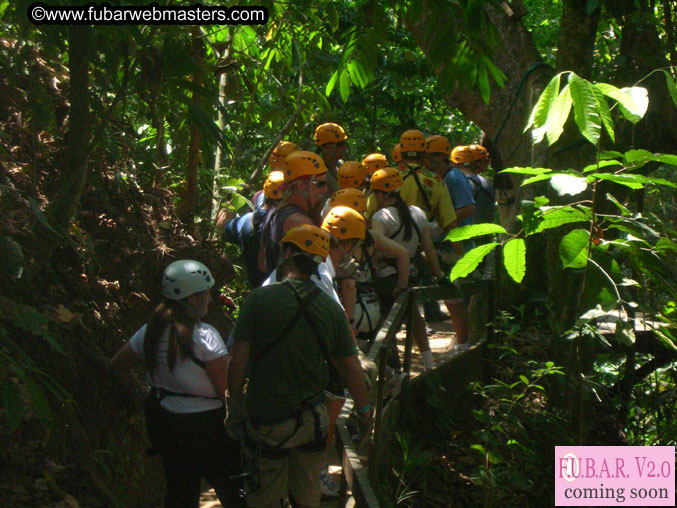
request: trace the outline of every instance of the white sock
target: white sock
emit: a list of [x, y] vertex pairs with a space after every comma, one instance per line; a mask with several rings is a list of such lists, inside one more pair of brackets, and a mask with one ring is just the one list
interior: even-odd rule
[[435, 366], [431, 350], [426, 350], [428, 351], [422, 351], [421, 354], [425, 370], [430, 370], [434, 368]]

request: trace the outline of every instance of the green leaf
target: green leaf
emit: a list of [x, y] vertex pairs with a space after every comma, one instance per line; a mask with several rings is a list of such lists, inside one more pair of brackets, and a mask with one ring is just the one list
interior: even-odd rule
[[4, 383], [2, 391], [0, 394], [0, 401], [5, 411], [8, 427], [13, 431], [17, 429], [21, 422], [21, 419], [24, 413], [24, 406], [20, 395], [16, 387], [13, 382], [8, 380]]
[[663, 70], [666, 77], [666, 84], [674, 104], [677, 108], [677, 84], [668, 70]]
[[447, 241], [456, 242], [479, 236], [490, 234], [505, 234], [506, 230], [499, 225], [490, 223], [469, 225], [451, 229], [444, 239]]
[[615, 151], [602, 151], [599, 156], [600, 159], [606, 159], [623, 158], [623, 154], [621, 152]]
[[592, 182], [595, 178], [614, 182], [628, 187], [632, 189], [640, 189], [644, 187], [643, 183], [638, 182], [636, 178], [637, 175], [621, 174], [593, 173], [588, 176], [588, 182]]
[[579, 209], [567, 206], [564, 207], [542, 208], [543, 214], [540, 218], [540, 223], [533, 232], [529, 233], [530, 234], [541, 232], [545, 230], [555, 228], [565, 224], [580, 222], [586, 222], [590, 220], [590, 215]]
[[554, 144], [562, 134], [564, 125], [569, 115], [572, 104], [572, 98], [569, 84], [568, 83], [555, 100], [549, 112], [547, 121], [545, 125], [546, 133], [549, 145]]
[[592, 88], [593, 85], [589, 82], [572, 73], [569, 78], [569, 85], [573, 102], [575, 121], [582, 135], [595, 146], [598, 143], [601, 131], [601, 122], [596, 98]]
[[538, 175], [527, 178], [523, 180], [521, 185], [524, 186], [533, 183], [550, 179], [555, 175], [551, 173], [552, 174], [546, 174]]
[[32, 210], [37, 219], [50, 231], [59, 237], [63, 236], [53, 228], [50, 223], [45, 212], [41, 209], [39, 205], [33, 198], [29, 197], [28, 199]]
[[654, 154], [646, 150], [638, 149], [633, 149], [625, 152], [624, 157], [625, 161], [629, 164], [634, 165], [643, 165], [650, 161], [654, 159]]
[[523, 238], [513, 238], [507, 242], [503, 247], [503, 255], [504, 265], [509, 276], [518, 284], [522, 281], [526, 271], [526, 246]]
[[589, 249], [589, 232], [584, 229], [575, 229], [564, 236], [559, 246], [559, 254], [564, 268], [584, 268], [587, 262]]
[[615, 134], [613, 126], [613, 122], [607, 100], [600, 90], [593, 86], [590, 87], [594, 95], [597, 106], [597, 110], [604, 126], [613, 143], [615, 143]]
[[587, 189], [587, 183], [585, 178], [575, 176], [567, 174], [554, 174], [551, 179], [551, 186], [557, 191], [558, 195], [577, 195]]
[[542, 168], [520, 167], [511, 167], [513, 168], [508, 168], [501, 171], [500, 173], [511, 173], [515, 174], [536, 175], [540, 175], [545, 174], [552, 173], [552, 170], [547, 168]]
[[528, 386], [530, 383], [529, 384], [529, 380], [526, 376], [522, 375], [519, 375], [520, 380], [526, 385]]
[[[532, 111], [527, 124], [523, 132], [526, 132], [529, 128], [533, 126], [537, 128], [544, 126], [553, 104], [559, 93], [561, 74], [556, 74], [551, 80], [543, 91]], [[539, 139], [534, 139], [535, 143], [541, 142], [544, 132], [542, 132]]]
[[648, 106], [648, 94], [645, 88], [637, 87], [619, 89], [612, 85], [605, 83], [599, 83], [595, 85], [603, 94], [617, 101], [622, 114], [629, 121], [636, 124], [644, 115]]
[[[602, 160], [598, 163], [589, 165], [584, 168], [582, 172], [586, 173], [600, 169], [605, 167], [616, 166], [623, 166], [620, 162], [616, 160]], [[621, 155], [623, 154], [618, 154]]]
[[340, 95], [343, 101], [346, 102], [350, 94], [350, 81], [347, 72], [344, 70], [342, 70], [339, 79], [339, 87]]
[[490, 94], [491, 92], [488, 75], [486, 67], [481, 60], [478, 63], [478, 87], [481, 94], [483, 100], [485, 104], [489, 104], [490, 100]]
[[466, 276], [475, 270], [484, 257], [496, 247], [500, 244], [495, 242], [492, 243], [481, 245], [469, 251], [455, 263], [452, 269], [449, 277], [451, 282], [455, 280]]
[[614, 204], [621, 212], [622, 216], [627, 216], [631, 214], [630, 210], [621, 203], [618, 201], [616, 197], [609, 193], [606, 193], [606, 198]]
[[616, 329], [614, 338], [620, 343], [627, 346], [630, 346], [634, 344], [636, 339], [634, 331], [632, 327], [629, 322], [623, 321], [618, 321], [616, 324]]
[[27, 377], [26, 382], [27, 389], [31, 396], [33, 409], [34, 409], [37, 416], [44, 419], [50, 419], [52, 415], [50, 407], [44, 392], [40, 386], [36, 382]]
[[677, 155], [663, 154], [654, 154], [654, 156], [653, 160], [656, 161], [661, 162], [668, 165], [677, 166]]

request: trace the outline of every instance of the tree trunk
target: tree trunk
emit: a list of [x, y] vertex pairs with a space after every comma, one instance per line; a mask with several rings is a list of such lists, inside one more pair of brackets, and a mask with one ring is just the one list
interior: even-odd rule
[[[186, 177], [183, 195], [183, 202], [181, 207], [176, 211], [180, 219], [188, 225], [189, 231], [193, 228], [196, 209], [199, 197], [198, 174], [198, 167], [200, 159], [200, 148], [202, 137], [200, 129], [196, 120], [191, 117], [190, 128], [190, 136], [188, 152], [188, 157], [186, 169]], [[201, 87], [203, 83], [202, 69], [204, 49], [203, 45], [201, 32], [199, 26], [194, 26], [190, 29], [193, 36], [192, 52], [195, 65], [197, 69], [193, 77], [193, 82], [197, 88]], [[193, 91], [192, 101], [196, 109], [201, 109], [201, 100], [198, 92]]]
[[[89, 120], [89, 91], [90, 27], [85, 25], [74, 25], [69, 27], [68, 45], [69, 65], [69, 99], [70, 105], [68, 121], [68, 132], [66, 136], [66, 159], [58, 191], [52, 200], [47, 212], [52, 227], [60, 234], [65, 234], [78, 207], [88, 176]], [[39, 233], [45, 239], [40, 258], [47, 263], [58, 243], [47, 229], [39, 225]]]

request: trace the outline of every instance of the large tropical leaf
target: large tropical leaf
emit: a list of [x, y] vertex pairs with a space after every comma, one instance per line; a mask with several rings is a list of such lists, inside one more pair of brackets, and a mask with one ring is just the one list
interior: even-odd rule
[[575, 229], [564, 236], [559, 245], [559, 254], [564, 268], [583, 268], [587, 263], [588, 254], [589, 250], [590, 236], [588, 231], [584, 229]]
[[466, 276], [475, 270], [484, 257], [496, 247], [500, 244], [496, 242], [492, 243], [481, 245], [467, 252], [453, 267], [449, 277], [452, 282], [455, 280]]
[[454, 228], [446, 235], [445, 240], [453, 242], [466, 240], [470, 238], [491, 234], [505, 234], [506, 230], [502, 226], [491, 223], [484, 223], [480, 224], [470, 225]]
[[503, 247], [503, 261], [507, 272], [512, 279], [519, 284], [522, 280], [526, 271], [526, 245], [523, 238], [513, 238], [506, 243]]
[[569, 83], [561, 91], [551, 106], [545, 126], [548, 143], [550, 145], [554, 144], [560, 137], [572, 106], [572, 97]]
[[635, 87], [619, 89], [612, 85], [605, 83], [599, 83], [595, 85], [603, 94], [617, 101], [622, 114], [629, 121], [636, 124], [644, 115], [648, 106], [648, 93], [646, 89], [641, 87]]
[[[553, 77], [544, 90], [532, 111], [528, 122], [524, 130], [525, 133], [532, 125], [535, 129], [539, 129], [545, 125], [551, 109], [559, 93], [561, 73]], [[537, 143], [541, 141], [546, 131], [540, 130], [533, 135], [534, 141]]]
[[573, 102], [575, 121], [582, 135], [595, 146], [598, 143], [601, 131], [601, 121], [598, 109], [598, 103], [592, 88], [592, 84], [576, 75], [575, 73], [571, 73], [569, 79], [569, 85]]

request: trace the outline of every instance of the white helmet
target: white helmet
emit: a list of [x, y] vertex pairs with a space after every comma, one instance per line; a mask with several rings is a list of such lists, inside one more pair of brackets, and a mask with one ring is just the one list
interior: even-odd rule
[[185, 298], [190, 295], [207, 290], [214, 286], [215, 281], [209, 269], [203, 264], [194, 260], [180, 260], [172, 263], [166, 267], [163, 274], [162, 287], [162, 294], [167, 298], [174, 300], [180, 300]]

